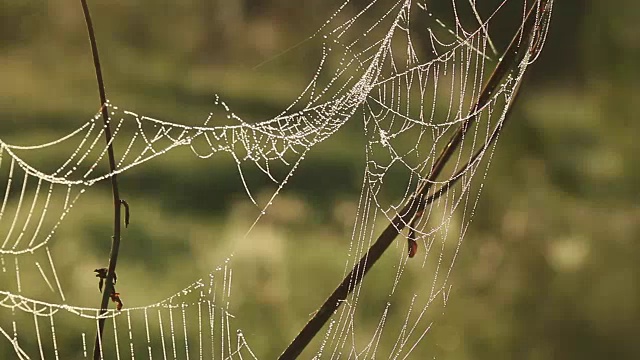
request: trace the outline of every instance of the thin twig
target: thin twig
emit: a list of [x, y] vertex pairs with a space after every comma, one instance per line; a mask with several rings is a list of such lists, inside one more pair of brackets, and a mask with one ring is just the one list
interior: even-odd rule
[[507, 105], [508, 107], [503, 121], [499, 124], [497, 124], [488, 140], [483, 145], [470, 159], [467, 163], [463, 166], [449, 179], [437, 190], [432, 193], [425, 199], [426, 205], [430, 204], [445, 194], [446, 194], [449, 189], [455, 185], [465, 172], [466, 173], [482, 155], [497, 139], [501, 130], [506, 124], [509, 118], [520, 93], [521, 83], [518, 83], [512, 93], [510, 102]]
[[107, 146], [113, 201], [114, 216], [113, 235], [106, 282], [102, 295], [99, 324], [94, 345], [94, 360], [99, 360], [101, 357], [103, 340], [102, 336], [104, 328], [105, 318], [100, 317], [107, 312], [109, 301], [114, 292], [114, 279], [118, 256], [121, 233], [121, 201], [118, 188], [115, 157], [112, 144], [112, 135], [109, 120], [107, 102], [96, 40], [89, 10], [86, 0], [81, 0], [84, 16], [86, 22], [89, 39], [91, 47], [100, 99], [101, 108], [101, 112], [104, 124], [104, 129]]
[[[280, 360], [296, 359], [313, 339], [355, 287], [362, 281], [368, 272], [390, 245], [397, 236], [417, 213], [449, 189], [453, 183], [441, 189], [433, 195], [427, 198], [431, 186], [438, 177], [451, 157], [455, 152], [466, 134], [474, 123], [475, 116], [471, 116], [467, 121], [463, 122], [450, 139], [435, 162], [426, 180], [420, 184], [416, 193], [393, 219], [366, 253], [344, 279], [280, 356]], [[471, 113], [476, 113], [488, 103], [498, 87], [510, 70], [517, 66], [521, 52], [523, 35], [528, 35], [527, 41], [522, 44], [529, 45], [528, 40], [535, 35], [535, 18], [533, 14], [536, 9], [535, 4], [527, 14], [525, 22], [513, 39], [483, 89]], [[546, 8], [546, 2], [541, 7]]]

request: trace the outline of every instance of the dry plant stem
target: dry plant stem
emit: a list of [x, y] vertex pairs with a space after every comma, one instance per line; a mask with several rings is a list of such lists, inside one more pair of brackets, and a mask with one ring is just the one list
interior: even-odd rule
[[480, 157], [497, 139], [501, 128], [505, 126], [508, 120], [520, 93], [521, 82], [519, 83], [513, 91], [512, 98], [508, 105], [509, 107], [506, 112], [502, 124], [498, 124], [493, 133], [481, 148], [476, 151], [476, 152], [467, 163], [463, 166], [448, 180], [440, 188], [429, 195], [424, 201], [427, 205], [432, 203], [446, 193], [451, 187], [455, 185], [465, 172], [467, 172]]
[[[446, 164], [455, 152], [466, 134], [472, 126], [475, 119], [473, 115], [457, 129], [439, 155], [426, 179], [418, 188], [415, 194], [393, 219], [366, 253], [323, 304], [292, 342], [279, 357], [280, 360], [296, 359], [313, 339], [355, 287], [362, 281], [371, 268], [388, 248], [397, 236], [419, 211], [445, 193], [453, 184], [459, 176], [455, 177], [450, 184], [446, 185], [427, 198], [431, 185], [438, 177]], [[523, 47], [529, 46], [529, 41], [534, 34], [535, 12], [536, 8], [535, 3], [528, 13], [524, 24], [514, 37], [483, 89], [471, 113], [475, 113], [489, 103], [495, 91], [512, 69], [516, 67], [521, 58], [517, 55], [521, 54]], [[497, 133], [489, 141], [493, 142], [497, 137]], [[547, 6], [545, 1], [541, 8]], [[471, 164], [469, 163], [463, 169]]]
[[[110, 294], [114, 292], [114, 287], [113, 282], [118, 256], [121, 232], [121, 201], [118, 188], [115, 159], [112, 143], [112, 136], [109, 121], [108, 110], [106, 106], [106, 96], [97, 47], [92, 21], [86, 0], [81, 0], [84, 15], [86, 23], [91, 47], [99, 93], [100, 98], [101, 110], [104, 126], [110, 172], [112, 173], [111, 180], [113, 199], [114, 219], [112, 243], [107, 276], [101, 302], [100, 311], [101, 316], [107, 311], [110, 297]], [[100, 318], [94, 346], [94, 359], [97, 360], [101, 358], [102, 348], [102, 336], [105, 322], [105, 318]]]

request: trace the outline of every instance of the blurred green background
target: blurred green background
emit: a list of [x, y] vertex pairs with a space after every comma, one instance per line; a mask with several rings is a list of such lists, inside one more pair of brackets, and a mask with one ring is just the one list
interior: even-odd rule
[[[594, 1], [556, 1], [549, 37], [541, 57], [528, 71], [522, 95], [509, 124], [503, 131], [475, 216], [452, 277], [453, 288], [442, 331], [437, 334], [423, 356], [457, 359], [640, 359], [640, 168], [638, 164], [640, 124], [635, 109], [639, 102], [640, 27], [636, 24], [640, 6], [636, 0]], [[339, 281], [345, 258], [334, 255], [346, 249], [360, 189], [364, 152], [350, 141], [359, 124], [354, 123], [314, 150], [247, 241], [239, 242], [258, 212], [248, 202], [233, 162], [227, 157], [204, 161], [179, 151], [125, 173], [120, 179], [123, 196], [132, 205], [132, 225], [124, 236], [118, 269], [119, 291], [126, 295], [126, 306], [140, 306], [164, 299], [222, 263], [230, 251], [235, 251], [234, 269], [248, 279], [234, 287], [233, 311], [252, 321], [240, 325], [260, 358], [275, 358]], [[90, 1], [109, 100], [130, 110], [169, 121], [199, 124], [211, 110], [214, 94], [219, 94], [237, 114], [259, 121], [278, 114], [297, 96], [317, 67], [319, 41], [313, 40], [280, 54], [311, 35], [340, 6], [338, 1], [315, 0], [175, 1]], [[13, 143], [33, 144], [58, 138], [96, 113], [99, 103], [83, 17], [79, 1], [5, 1], [0, 2], [0, 137]], [[99, 297], [91, 270], [106, 265], [110, 243], [110, 189], [106, 181], [80, 200], [78, 210], [64, 222], [52, 247], [58, 271], [75, 303], [98, 307]], [[0, 357], [11, 359], [12, 350], [0, 340]], [[258, 193], [264, 197], [275, 189], [270, 188]], [[322, 274], [310, 282], [308, 274]]]

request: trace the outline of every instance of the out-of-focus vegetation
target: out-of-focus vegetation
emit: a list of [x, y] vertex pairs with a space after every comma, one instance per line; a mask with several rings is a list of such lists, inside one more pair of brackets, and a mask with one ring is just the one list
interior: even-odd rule
[[[640, 357], [640, 210], [639, 121], [635, 104], [639, 104], [640, 29], [634, 16], [640, 6], [636, 0], [594, 1], [556, 1], [550, 35], [540, 59], [528, 72], [523, 94], [510, 123], [502, 134], [479, 204], [453, 275], [453, 287], [445, 322], [423, 350], [424, 356], [457, 359], [630, 359]], [[139, 167], [121, 177], [122, 194], [132, 206], [132, 225], [123, 238], [118, 269], [118, 287], [130, 307], [156, 302], [186, 286], [222, 262], [230, 251], [235, 251], [234, 268], [245, 281], [234, 285], [233, 312], [239, 313], [238, 324], [262, 359], [275, 358], [339, 281], [344, 270], [344, 258], [337, 256], [348, 244], [363, 168], [363, 150], [348, 139], [360, 133], [355, 122], [314, 150], [249, 238], [239, 242], [258, 212], [247, 202], [233, 162], [225, 157], [202, 161], [178, 151]], [[295, 98], [317, 66], [317, 43], [313, 39], [280, 56], [280, 52], [309, 37], [340, 4], [336, 1], [155, 1], [95, 1], [91, 3], [109, 99], [114, 103], [152, 117], [195, 124], [206, 118], [216, 92], [239, 114], [258, 121], [277, 114]], [[51, 2], [6, 0], [0, 3], [0, 137], [15, 143], [31, 144], [54, 139], [73, 129], [98, 110], [98, 97], [80, 2], [68, 0]], [[111, 237], [110, 189], [106, 182], [85, 196], [60, 230], [51, 248], [71, 298], [80, 305], [99, 306], [99, 296], [91, 270], [106, 265]], [[0, 340], [0, 357], [10, 358], [12, 351], [4, 338]], [[364, 287], [374, 293], [375, 282]]]

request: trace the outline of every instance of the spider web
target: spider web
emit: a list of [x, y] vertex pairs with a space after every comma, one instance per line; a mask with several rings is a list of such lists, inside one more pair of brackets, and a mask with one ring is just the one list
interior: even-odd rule
[[[361, 6], [345, 2], [313, 37], [322, 37], [322, 53], [316, 73], [297, 99], [281, 114], [267, 121], [251, 122], [241, 118], [216, 96], [212, 113], [196, 127], [140, 115], [107, 102], [117, 166], [114, 172], [104, 171], [104, 127], [99, 112], [68, 135], [51, 142], [33, 146], [23, 146], [0, 141], [0, 188], [4, 188], [0, 216], [0, 341], [12, 348], [19, 359], [90, 357], [99, 318], [109, 318], [101, 355], [105, 358], [257, 358], [242, 330], [233, 325], [236, 315], [229, 312], [233, 272], [233, 253], [223, 265], [179, 292], [153, 305], [110, 310], [101, 317], [100, 309], [78, 306], [66, 298], [64, 282], [59, 278], [50, 247], [65, 219], [73, 214], [74, 204], [95, 184], [179, 148], [186, 148], [203, 160], [223, 152], [233, 157], [248, 197], [264, 214], [312, 148], [330, 137], [349, 121], [360, 121], [366, 138], [364, 177], [348, 253], [344, 254], [346, 276], [375, 240], [381, 227], [389, 223], [427, 180], [428, 173], [453, 132], [470, 118], [475, 120], [441, 179], [433, 182], [435, 189], [457, 179], [458, 185], [445, 191], [403, 230], [394, 250], [395, 264], [381, 270], [396, 274], [379, 286], [388, 294], [386, 304], [374, 310], [369, 309], [364, 283], [357, 284], [310, 351], [315, 358], [406, 358], [414, 355], [445, 312], [451, 286], [449, 278], [477, 204], [498, 134], [528, 65], [535, 61], [545, 39], [553, 1], [493, 1], [481, 5], [462, 0], [432, 8], [431, 2], [400, 1], [393, 3], [374, 1]], [[510, 28], [509, 39], [523, 26], [527, 12], [533, 7], [537, 34], [533, 40], [520, 35], [524, 55], [482, 106], [476, 107], [482, 89], [500, 56], [491, 34], [494, 21]], [[277, 188], [265, 203], [258, 202], [243, 174], [248, 166], [259, 169]], [[357, 322], [362, 311], [377, 311], [379, 321], [372, 332]], [[73, 341], [61, 343], [58, 339], [71, 322], [82, 331], [64, 337]], [[418, 243], [418, 254], [410, 260], [405, 247], [409, 238]], [[504, 19], [507, 7], [519, 7], [521, 17]], [[409, 303], [400, 301], [399, 294], [413, 294]], [[57, 160], [46, 155], [61, 152], [68, 154]]]

